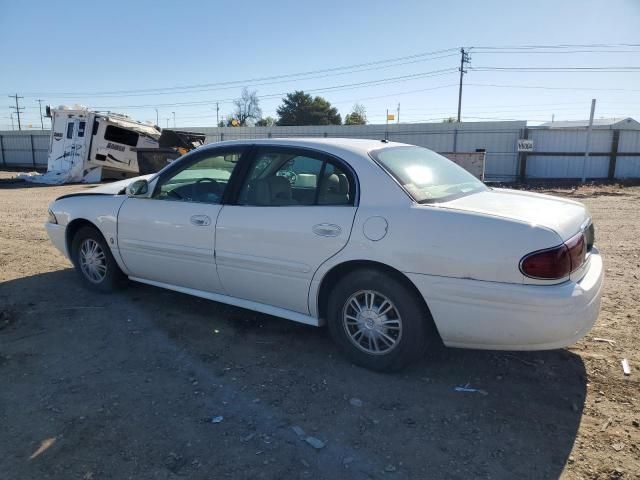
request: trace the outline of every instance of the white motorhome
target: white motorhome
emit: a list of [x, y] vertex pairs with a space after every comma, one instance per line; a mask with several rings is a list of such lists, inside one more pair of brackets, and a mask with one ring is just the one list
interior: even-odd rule
[[137, 148], [159, 148], [160, 128], [136, 121], [124, 115], [91, 111], [84, 106], [71, 106], [47, 107], [47, 115], [51, 117], [52, 125], [47, 170], [46, 174], [31, 180], [42, 183], [98, 182], [104, 179], [120, 179], [139, 175], [137, 156]]

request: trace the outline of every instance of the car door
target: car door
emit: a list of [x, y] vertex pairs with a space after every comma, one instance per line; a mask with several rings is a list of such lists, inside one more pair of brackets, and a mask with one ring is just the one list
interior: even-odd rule
[[238, 147], [232, 148], [197, 151], [176, 162], [161, 175], [147, 198], [130, 197], [125, 200], [118, 214], [118, 245], [120, 254], [132, 277], [210, 292], [223, 293], [215, 266], [214, 252], [215, 236], [215, 223], [221, 208], [222, 201], [244, 149]]
[[255, 151], [233, 204], [225, 205], [220, 213], [216, 227], [216, 260], [219, 277], [226, 292], [232, 296], [309, 314], [308, 294], [312, 277], [319, 266], [342, 249], [348, 241], [356, 210], [357, 180], [352, 170], [340, 160], [316, 151], [286, 147], [258, 147]]

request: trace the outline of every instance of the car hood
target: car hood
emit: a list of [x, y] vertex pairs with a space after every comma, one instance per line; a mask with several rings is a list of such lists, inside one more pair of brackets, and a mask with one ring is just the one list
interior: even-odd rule
[[148, 174], [150, 175], [145, 175], [104, 184], [96, 187], [88, 188], [84, 190], [64, 195], [58, 198], [59, 199], [76, 196], [95, 195], [112, 195], [123, 194], [127, 186], [134, 181], [141, 179], [148, 179], [154, 176], [154, 174]]
[[577, 233], [589, 217], [588, 211], [581, 203], [553, 196], [535, 193], [505, 189], [491, 189], [486, 191], [480, 192], [439, 204], [440, 207], [480, 213], [514, 220], [527, 223], [534, 226], [540, 226], [548, 228], [554, 231], [565, 241]]

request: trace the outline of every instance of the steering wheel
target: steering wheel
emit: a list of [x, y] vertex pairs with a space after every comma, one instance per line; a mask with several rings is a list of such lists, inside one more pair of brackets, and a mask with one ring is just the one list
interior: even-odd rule
[[197, 180], [191, 185], [193, 186], [192, 191], [192, 198], [197, 200], [201, 193], [207, 194], [208, 192], [201, 190], [200, 185], [204, 183], [210, 183], [215, 187], [215, 191], [209, 192], [217, 195], [219, 194], [220, 188], [217, 181], [215, 179], [204, 177]]
[[198, 179], [195, 183], [195, 184], [199, 184], [204, 182], [208, 182], [212, 183], [217, 184], [217, 180], [211, 178], [205, 177]]
[[179, 193], [174, 190], [170, 190], [166, 192], [167, 196], [176, 198], [177, 199], [181, 200], [185, 197], [182, 197]]

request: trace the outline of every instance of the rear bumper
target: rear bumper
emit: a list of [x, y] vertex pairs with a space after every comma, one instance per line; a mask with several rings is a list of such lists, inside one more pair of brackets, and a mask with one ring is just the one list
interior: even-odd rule
[[70, 258], [67, 251], [66, 238], [66, 226], [62, 225], [49, 223], [45, 223], [45, 228], [49, 237], [51, 241], [57, 249], [61, 251], [67, 258]]
[[453, 347], [504, 350], [545, 350], [559, 348], [573, 344], [589, 332], [599, 315], [603, 282], [603, 266], [600, 254], [594, 249], [583, 277], [577, 282], [570, 281], [557, 285], [522, 285], [449, 278], [415, 274], [407, 274], [424, 296], [445, 345]]

